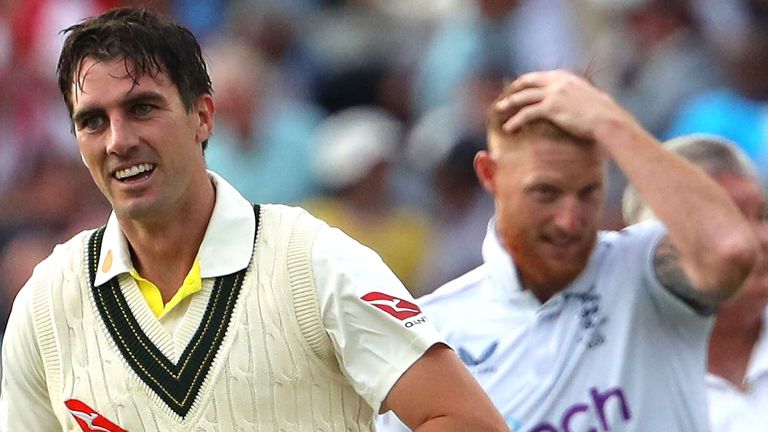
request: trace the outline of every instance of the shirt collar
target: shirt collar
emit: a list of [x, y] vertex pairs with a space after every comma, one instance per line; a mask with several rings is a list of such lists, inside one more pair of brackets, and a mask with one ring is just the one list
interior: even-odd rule
[[[488, 224], [487, 232], [482, 247], [482, 255], [485, 263], [488, 267], [490, 275], [493, 280], [493, 285], [513, 296], [517, 293], [525, 291], [520, 281], [513, 259], [502, 245], [497, 233], [495, 217]], [[595, 262], [602, 251], [608, 247], [600, 241], [603, 233], [598, 233], [598, 240], [584, 271], [566, 287], [565, 291], [572, 293], [586, 292], [592, 288], [597, 275], [597, 266]]]
[[[211, 278], [234, 273], [245, 268], [250, 261], [253, 249], [253, 241], [256, 229], [256, 221], [252, 205], [232, 186], [216, 173], [207, 171], [216, 191], [216, 197], [213, 212], [198, 252], [201, 278]], [[133, 267], [129, 247], [115, 214], [112, 212], [107, 223], [102, 243], [95, 281], [95, 286], [100, 286], [120, 274], [129, 272]]]
[[484, 262], [488, 266], [490, 275], [493, 280], [493, 285], [497, 287], [504, 287], [504, 291], [508, 290], [512, 293], [523, 291], [522, 286], [518, 277], [514, 263], [507, 250], [503, 247], [497, 234], [495, 218], [492, 218], [488, 224], [486, 235], [482, 245], [482, 254]]

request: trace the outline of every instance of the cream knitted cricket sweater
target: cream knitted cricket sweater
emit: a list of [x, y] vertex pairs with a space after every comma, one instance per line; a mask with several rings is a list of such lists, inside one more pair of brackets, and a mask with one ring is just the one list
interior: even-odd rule
[[53, 274], [33, 292], [34, 325], [45, 367], [45, 374], [52, 407], [64, 430], [80, 430], [64, 402], [75, 398], [127, 431], [373, 431], [373, 410], [353, 389], [340, 371], [331, 342], [322, 326], [310, 264], [310, 251], [320, 222], [300, 209], [266, 204], [260, 208], [252, 261], [245, 271], [215, 280], [204, 280], [202, 291], [194, 296], [176, 334], [170, 335], [152, 315], [132, 278], [124, 273], [110, 283], [93, 289], [89, 277], [89, 254], [92, 267], [98, 259], [99, 231], [83, 233], [61, 247], [47, 267]]

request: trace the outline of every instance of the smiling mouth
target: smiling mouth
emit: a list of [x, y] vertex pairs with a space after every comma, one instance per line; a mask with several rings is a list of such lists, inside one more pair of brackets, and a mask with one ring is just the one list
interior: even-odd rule
[[560, 248], [565, 248], [577, 243], [576, 239], [572, 237], [564, 238], [566, 237], [560, 237], [556, 238], [546, 236], [542, 238], [544, 242], [552, 246]]
[[114, 173], [114, 177], [119, 181], [124, 182], [128, 182], [140, 180], [147, 178], [155, 169], [155, 165], [147, 163], [141, 163], [143, 164], [138, 164], [125, 169], [119, 170]]

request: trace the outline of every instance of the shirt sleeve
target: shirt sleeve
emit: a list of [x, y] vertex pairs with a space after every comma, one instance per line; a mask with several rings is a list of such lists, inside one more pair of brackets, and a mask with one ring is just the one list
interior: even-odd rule
[[336, 351], [341, 369], [357, 391], [376, 412], [398, 378], [433, 345], [444, 340], [422, 312], [408, 291], [376, 253], [346, 235], [338, 229], [323, 226], [319, 231], [312, 249], [312, 267], [315, 277], [317, 295], [323, 323]]
[[60, 430], [61, 426], [54, 414], [48, 393], [42, 359], [36, 339], [33, 321], [31, 295], [35, 288], [35, 284], [42, 282], [33, 278], [20, 292], [14, 302], [3, 339], [2, 352], [2, 380], [0, 386], [0, 431], [11, 431], [32, 430], [47, 431]]
[[[699, 340], [708, 333], [713, 318], [709, 315], [703, 315], [699, 312], [685, 300], [670, 291], [659, 281], [654, 265], [654, 257], [657, 246], [666, 237], [666, 230], [662, 224], [654, 221], [641, 224], [631, 228], [638, 231], [636, 237], [642, 258], [643, 267], [641, 271], [644, 284], [647, 288], [647, 294], [650, 298], [650, 303], [655, 310], [662, 326], [683, 339], [688, 339], [693, 335]], [[646, 303], [640, 301], [638, 305]]]

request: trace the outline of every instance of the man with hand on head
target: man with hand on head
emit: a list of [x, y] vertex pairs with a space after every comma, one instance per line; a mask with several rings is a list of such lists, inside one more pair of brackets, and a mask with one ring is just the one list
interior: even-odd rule
[[[685, 160], [664, 150], [626, 111], [584, 79], [564, 70], [526, 73], [508, 85], [488, 114], [488, 150], [477, 153], [474, 167], [483, 186], [495, 199], [495, 210], [483, 246], [484, 264], [426, 296], [420, 303], [477, 378], [514, 431], [541, 432], [616, 430], [627, 432], [695, 432], [708, 430], [704, 384], [707, 338], [715, 308], [739, 288], [757, 260], [758, 245], [750, 226], [724, 191], [714, 181]], [[618, 232], [598, 232], [597, 225], [604, 191], [604, 166], [608, 157], [615, 161], [662, 221], [635, 225]]]
[[94, 181], [114, 209], [104, 228], [83, 232], [59, 247], [39, 266], [16, 298], [3, 343], [3, 375], [0, 393], [0, 430], [169, 431], [205, 430], [316, 431], [371, 431], [375, 412], [393, 410], [417, 431], [506, 431], [502, 418], [453, 352], [446, 347], [402, 285], [375, 253], [297, 208], [275, 205], [252, 205], [221, 177], [205, 169], [204, 149], [213, 130], [215, 109], [210, 81], [200, 48], [190, 31], [150, 11], [126, 8], [113, 10], [70, 27], [59, 61], [59, 85], [70, 113], [77, 144]]

